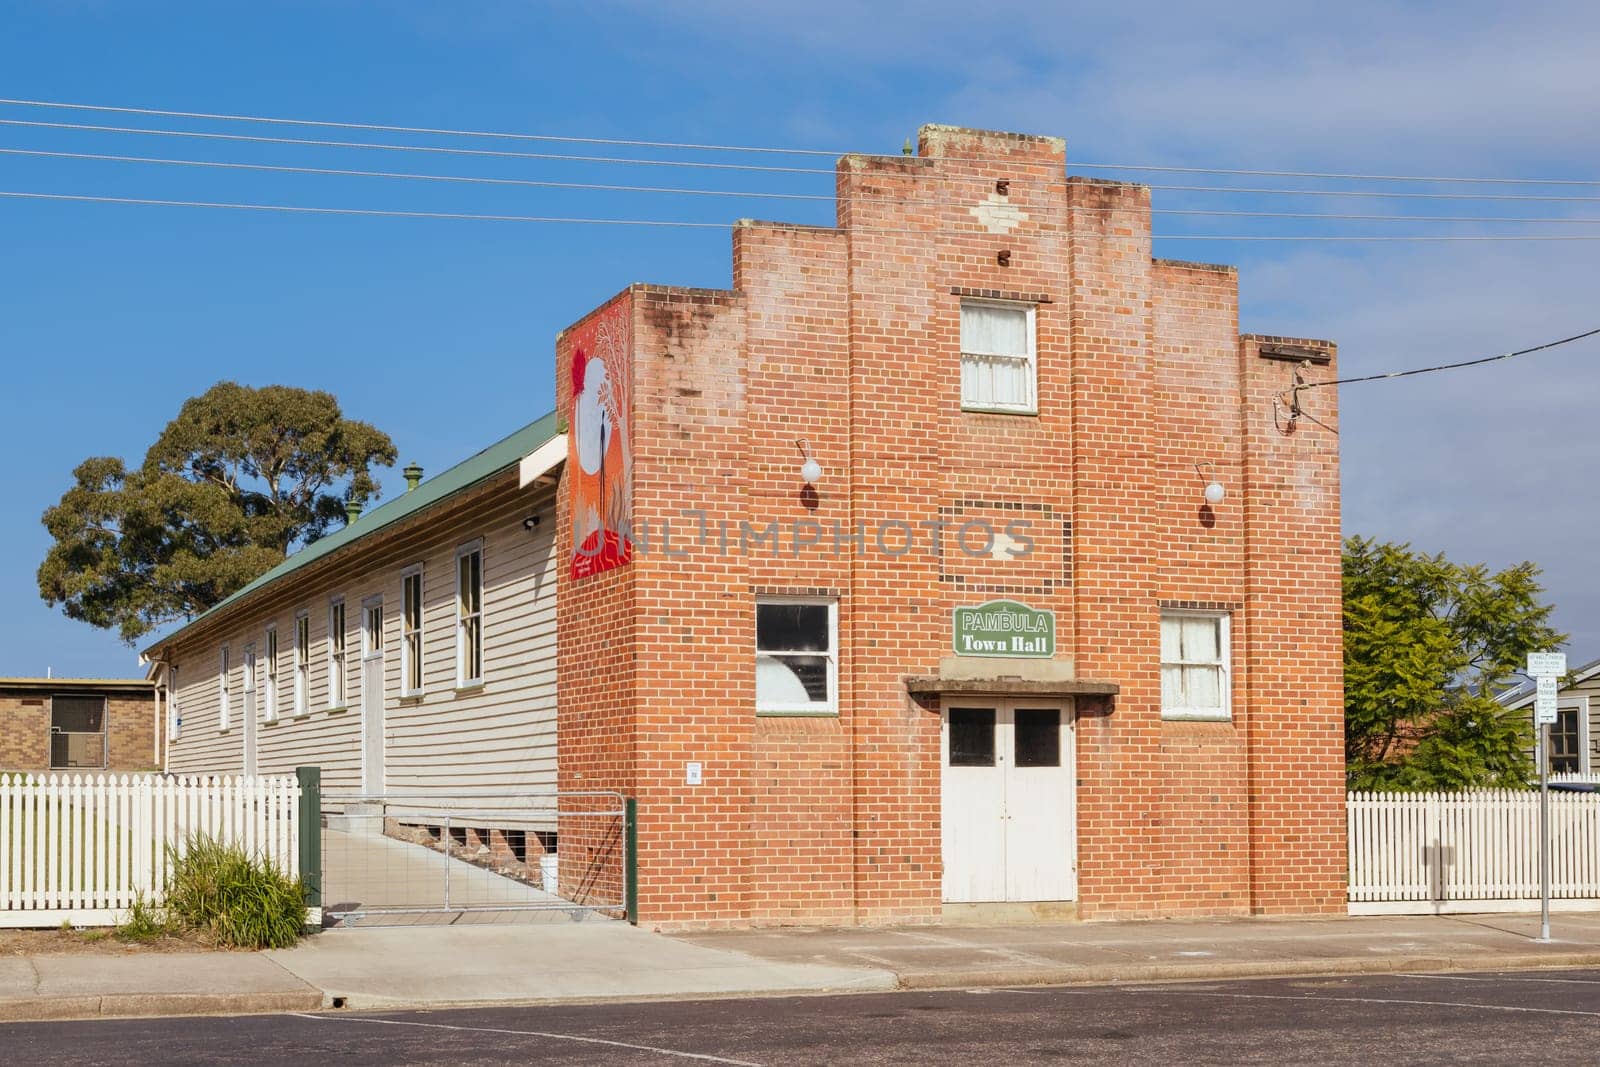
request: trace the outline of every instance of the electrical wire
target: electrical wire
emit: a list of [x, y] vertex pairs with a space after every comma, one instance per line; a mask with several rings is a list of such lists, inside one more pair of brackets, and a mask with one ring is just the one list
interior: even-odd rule
[[[0, 118], [0, 125], [82, 131], [163, 136], [256, 143], [416, 152], [469, 156], [591, 163], [641, 165], [716, 170], [802, 174], [835, 174], [833, 168], [790, 167], [680, 160], [593, 156], [426, 145], [409, 145], [375, 142], [290, 138], [202, 131], [169, 130], [135, 127], [123, 127], [76, 123], [62, 123]], [[974, 180], [991, 182], [995, 179], [974, 176]]]
[[[11, 148], [0, 148], [0, 154], [25, 157], [165, 165], [263, 172], [352, 177], [366, 177], [591, 191], [787, 200], [836, 203], [835, 195], [738, 190], [723, 190], [551, 181], [529, 179], [316, 167]], [[1152, 208], [1152, 215], [1297, 219], [1304, 220], [1500, 224], [1600, 224], [1600, 218], [1572, 217], [1527, 217], [1384, 215], [1316, 212], [1281, 212], [1216, 209]], [[891, 199], [859, 197], [850, 199], [854, 203], [933, 206], [956, 206], [947, 201], [909, 198]], [[1118, 208], [1079, 207], [1074, 210], [1112, 211]]]
[[1481, 358], [1414, 369], [1297, 385], [1293, 391], [1300, 391], [1318, 388], [1392, 379], [1476, 366], [1543, 351], [1600, 335], [1600, 327], [1570, 336], [1531, 347]]
[[[794, 155], [828, 157], [868, 153], [768, 146], [732, 145], [568, 136], [359, 123], [118, 106], [95, 105], [66, 102], [0, 98], [0, 104], [58, 109], [196, 119], [432, 135], [504, 139], [552, 143], [592, 144], [660, 149]], [[1147, 164], [1075, 162], [1071, 165], [1085, 169], [1243, 176], [1259, 176], [1385, 182], [1543, 185], [1600, 187], [1600, 179], [1544, 178], [1515, 178], [1499, 176], [1405, 175], [1272, 169], [1224, 168]], [[972, 162], [1017, 164], [1017, 159], [998, 158], [966, 160]]]
[[[739, 226], [734, 222], [548, 216], [333, 207], [145, 198], [7, 190], [0, 190], [0, 197], [75, 202], [243, 210], [288, 213], [536, 223], [730, 230]], [[1148, 238], [1135, 234], [1093, 234], [1080, 232], [1074, 237], [1104, 240], [1230, 241], [1235, 242], [1393, 242], [1600, 241], [1600, 234], [1574, 235], [1276, 235], [1155, 234]], [[994, 236], [984, 231], [959, 231], [877, 227], [849, 227], [853, 232], [933, 236]]]
[[[362, 141], [349, 141], [100, 125], [80, 123], [66, 123], [0, 118], [0, 126], [171, 137], [322, 148], [339, 148], [613, 165], [629, 165], [764, 173], [836, 176], [834, 168], [792, 167], [698, 161], [580, 155]], [[1600, 196], [1520, 194], [1428, 193], [1403, 191], [1283, 189], [1155, 184], [1144, 187], [1154, 190], [1230, 194], [1359, 197], [1389, 199], [1507, 200], [1568, 203], [1600, 203]], [[947, 181], [994, 182], [993, 176], [913, 172], [902, 177]], [[1008, 179], [1013, 185], [1062, 188], [1070, 183], [1063, 178], [1035, 179], [1013, 177]]]

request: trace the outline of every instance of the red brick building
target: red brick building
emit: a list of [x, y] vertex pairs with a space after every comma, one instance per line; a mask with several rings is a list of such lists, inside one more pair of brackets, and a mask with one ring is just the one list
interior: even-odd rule
[[0, 678], [0, 772], [15, 771], [59, 774], [148, 771], [161, 768], [164, 757], [164, 736], [156, 689], [148, 680], [134, 679]]
[[562, 789], [616, 789], [639, 797], [639, 916], [654, 925], [924, 922], [971, 907], [1095, 917], [1342, 911], [1344, 858], [1337, 413], [1332, 389], [1302, 395], [1320, 427], [1290, 412], [1295, 375], [1333, 377], [1330, 342], [1239, 334], [1237, 273], [1230, 267], [1152, 259], [1149, 188], [1064, 175], [1064, 142], [1048, 138], [927, 126], [916, 157], [847, 156], [838, 163], [836, 228], [744, 221], [735, 228], [730, 291], [634, 285], [563, 333], [558, 345], [558, 401], [570, 449], [558, 496], [557, 670], [558, 775]]

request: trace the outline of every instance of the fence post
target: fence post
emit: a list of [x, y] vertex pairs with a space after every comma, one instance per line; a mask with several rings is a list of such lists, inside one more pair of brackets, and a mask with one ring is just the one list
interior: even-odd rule
[[300, 799], [298, 815], [298, 862], [305, 893], [305, 901], [308, 911], [308, 925], [319, 925], [322, 902], [321, 829], [321, 772], [318, 766], [302, 766], [295, 769], [300, 791]]
[[624, 892], [625, 910], [627, 921], [634, 925], [638, 925], [638, 867], [637, 844], [637, 798], [630, 797], [625, 799], [624, 814], [625, 853], [624, 858]]

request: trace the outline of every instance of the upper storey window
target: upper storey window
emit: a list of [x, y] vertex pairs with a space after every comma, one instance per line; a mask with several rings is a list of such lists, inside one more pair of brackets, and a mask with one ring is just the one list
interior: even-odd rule
[[961, 348], [962, 408], [968, 410], [1032, 414], [1037, 412], [1036, 373], [1035, 309], [1028, 305], [979, 301], [963, 301], [961, 308]]

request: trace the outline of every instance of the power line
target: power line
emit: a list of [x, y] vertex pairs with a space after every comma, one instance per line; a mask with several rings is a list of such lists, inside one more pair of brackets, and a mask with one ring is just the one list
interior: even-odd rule
[[[668, 166], [698, 170], [727, 170], [774, 174], [825, 174], [831, 178], [836, 172], [820, 166], [768, 166], [751, 163], [708, 163], [697, 160], [657, 160], [599, 155], [568, 155], [557, 152], [512, 152], [495, 149], [464, 149], [426, 144], [389, 144], [371, 141], [326, 141], [309, 138], [283, 138], [197, 130], [151, 130], [142, 126], [102, 126], [89, 123], [31, 122], [22, 118], [0, 118], [0, 126], [137, 134], [167, 138], [184, 138], [341, 149], [370, 149], [388, 152], [407, 152], [576, 163], [605, 163], [609, 165]], [[1283, 195], [1290, 197], [1362, 197], [1383, 200], [1519, 200], [1543, 203], [1600, 203], [1600, 197], [1546, 194], [1451, 194], [1447, 192], [1407, 192], [1403, 190], [1339, 189], [1261, 189], [1232, 186], [1175, 186], [1154, 183], [1145, 188], [1165, 192], [1200, 192], [1204, 194]], [[977, 174], [913, 174], [906, 177], [989, 183], [993, 179]], [[1066, 187], [1064, 179], [1012, 179], [1011, 184], [1052, 187]]]
[[[833, 157], [852, 154], [881, 154], [771, 146], [729, 145], [586, 137], [345, 122], [76, 103], [0, 98], [0, 104], [58, 109], [196, 119], [432, 135], [505, 139], [552, 143], [593, 144], [661, 149]], [[1084, 169], [1369, 181], [1384, 182], [1549, 185], [1600, 187], [1600, 179], [1544, 178], [1514, 178], [1499, 176], [1407, 175], [1267, 169], [1225, 168], [1146, 164], [1075, 162], [1070, 165]], [[1019, 160], [1000, 158], [968, 161], [1017, 164]]]
[[[764, 173], [835, 176], [835, 169], [815, 167], [782, 167], [763, 165], [624, 157], [597, 156], [360, 141], [348, 141], [147, 128], [49, 122], [0, 118], [0, 125], [20, 127], [172, 137], [252, 143], [373, 150], [597, 164], [651, 166]], [[1232, 194], [1358, 197], [1392, 199], [1503, 200], [1572, 203], [1600, 202], [1600, 196], [1520, 194], [1428, 193], [1398, 191], [1242, 188], [1238, 187], [1153, 184], [1144, 186], [1153, 190]], [[903, 177], [948, 181], [992, 182], [990, 176], [912, 173]], [[1069, 184], [1063, 179], [1010, 178], [1011, 184], [1058, 188]]]
[[[311, 214], [561, 224], [709, 229], [734, 229], [738, 223], [671, 220], [546, 216], [335, 207], [183, 200], [0, 190], [0, 197], [75, 202], [222, 209]], [[1258, 242], [1417, 242], [1600, 241], [1600, 234], [1571, 235], [1285, 235], [1152, 234], [1150, 240]], [[984, 232], [924, 230], [906, 228], [850, 227], [855, 232], [934, 236], [993, 236]], [[1104, 240], [1146, 240], [1142, 235], [1096, 234], [1081, 233], [1074, 236]]]
[[[590, 191], [787, 200], [835, 203], [835, 195], [738, 190], [723, 190], [569, 182], [483, 176], [454, 175], [316, 167], [11, 148], [0, 148], [0, 155], [93, 161], [184, 166], [231, 170], [350, 177], [365, 177]], [[1151, 214], [1196, 217], [1233, 217], [1314, 220], [1494, 224], [1598, 224], [1600, 218], [1570, 217], [1526, 217], [1387, 215], [1311, 212], [1282, 212], [1211, 209], [1153, 208]], [[937, 206], [959, 206], [943, 200], [853, 198], [855, 203]], [[1121, 210], [1110, 208], [1080, 208], [1076, 210]]]
[[1600, 196], [1543, 195], [1539, 194], [1439, 193], [1396, 191], [1265, 188], [1252, 187], [1149, 184], [1144, 186], [1150, 190], [1234, 194], [1338, 197], [1355, 198], [1490, 201], [1516, 201], [1578, 203], [1600, 202]]
[[[418, 152], [485, 157], [554, 160], [589, 163], [643, 165], [700, 169], [802, 174], [835, 174], [832, 168], [789, 167], [682, 160], [592, 156], [422, 145], [275, 137], [202, 131], [190, 131], [7, 119], [0, 119], [0, 125], [37, 128], [179, 137], [241, 142]], [[993, 181], [975, 175], [974, 180]]]
[[0, 154], [33, 157], [189, 166], [211, 168], [334, 176], [369, 177], [580, 190], [648, 193], [834, 202], [837, 198], [830, 194], [815, 194], [703, 189], [546, 181], [527, 179], [362, 170], [134, 156], [9, 148], [0, 148]]
[[1486, 357], [1446, 364], [1344, 379], [1307, 383], [1295, 387], [1295, 391], [1391, 379], [1476, 366], [1543, 351], [1600, 335], [1600, 327], [1577, 334], [1531, 347]]

